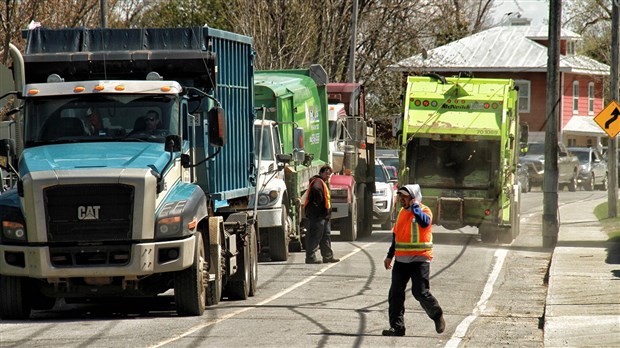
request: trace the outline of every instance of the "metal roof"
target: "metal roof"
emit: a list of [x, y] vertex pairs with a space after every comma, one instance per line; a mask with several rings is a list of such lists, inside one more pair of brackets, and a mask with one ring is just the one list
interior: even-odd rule
[[[424, 54], [418, 54], [400, 61], [388, 67], [393, 71], [466, 71], [537, 72], [547, 72], [547, 47], [535, 40], [548, 40], [548, 26], [498, 26], [433, 49]], [[609, 66], [587, 57], [578, 55], [562, 55], [560, 59], [560, 71], [594, 75], [609, 75], [610, 71]], [[569, 30], [561, 29], [561, 40], [580, 40], [581, 36]]]
[[563, 133], [566, 134], [582, 135], [593, 136], [606, 136], [606, 134], [598, 124], [593, 120], [594, 116], [573, 116], [569, 121], [563, 128]]

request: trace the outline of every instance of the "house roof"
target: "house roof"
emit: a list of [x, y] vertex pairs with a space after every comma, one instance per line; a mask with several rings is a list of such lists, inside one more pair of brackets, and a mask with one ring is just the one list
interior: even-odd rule
[[[424, 54], [418, 54], [388, 66], [391, 71], [414, 71], [418, 70], [439, 72], [462, 71], [474, 71], [528, 72], [547, 72], [547, 47], [535, 40], [548, 40], [548, 26], [497, 26], [433, 49]], [[577, 55], [563, 55], [560, 59], [560, 71], [594, 75], [609, 75], [610, 67], [588, 57]], [[578, 34], [566, 29], [562, 29], [560, 35], [562, 40], [577, 40], [581, 38]]]
[[563, 133], [566, 134], [580, 135], [591, 136], [606, 136], [606, 134], [600, 126], [594, 121], [592, 116], [573, 116], [569, 121], [563, 128]]

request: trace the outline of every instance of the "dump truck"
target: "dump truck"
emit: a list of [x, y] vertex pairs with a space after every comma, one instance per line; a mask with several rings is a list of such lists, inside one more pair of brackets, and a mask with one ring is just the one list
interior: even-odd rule
[[364, 85], [357, 83], [327, 83], [327, 89], [329, 106], [330, 140], [330, 158], [334, 171], [330, 181], [332, 208], [332, 229], [340, 230], [341, 238], [349, 241], [353, 241], [360, 237], [370, 236], [372, 232], [373, 216], [373, 195], [375, 191], [375, 151], [376, 127], [374, 121], [366, 114]]
[[0, 318], [5, 319], [28, 319], [32, 310], [52, 308], [59, 297], [69, 302], [124, 297], [151, 297], [174, 288], [174, 302], [179, 315], [201, 315], [207, 306], [217, 304], [222, 298], [245, 299], [257, 291], [258, 224], [248, 203], [255, 190], [253, 72], [253, 45], [250, 37], [207, 27], [164, 29], [35, 29], [26, 32], [26, 48], [23, 56], [12, 44], [10, 48], [21, 111], [17, 116], [17, 140], [2, 139], [0, 157], [17, 159], [3, 169], [16, 168], [17, 187], [0, 195]]
[[328, 162], [328, 131], [326, 85], [328, 76], [321, 65], [311, 65], [309, 69], [298, 69], [259, 71], [255, 72], [255, 102], [257, 119], [255, 123], [255, 153], [260, 162], [257, 195], [257, 217], [260, 225], [261, 249], [273, 261], [285, 261], [288, 257], [288, 251], [301, 251], [304, 245], [305, 231], [302, 196], [308, 190], [310, 177], [318, 174], [320, 167]]
[[449, 78], [434, 76], [407, 76], [400, 135], [400, 165], [399, 184], [417, 183], [422, 187], [423, 203], [431, 208], [433, 215], [433, 224], [440, 225], [448, 229], [456, 229], [466, 226], [478, 227], [482, 242], [488, 243], [509, 243], [519, 234], [520, 202], [520, 190], [516, 176], [520, 137], [528, 135], [520, 128], [517, 103], [518, 93], [511, 79]]

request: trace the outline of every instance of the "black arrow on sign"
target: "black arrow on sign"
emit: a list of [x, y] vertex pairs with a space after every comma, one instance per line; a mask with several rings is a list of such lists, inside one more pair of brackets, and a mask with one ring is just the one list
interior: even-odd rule
[[614, 109], [611, 114], [614, 116], [605, 122], [605, 129], [608, 129], [612, 122], [613, 122], [618, 119], [619, 115], [620, 117], [620, 111], [617, 109], [619, 108], [614, 108]]

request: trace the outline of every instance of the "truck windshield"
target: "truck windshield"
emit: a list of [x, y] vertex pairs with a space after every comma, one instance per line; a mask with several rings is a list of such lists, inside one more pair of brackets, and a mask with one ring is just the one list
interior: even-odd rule
[[52, 143], [73, 142], [116, 141], [140, 141], [163, 142], [167, 135], [179, 134], [179, 102], [175, 96], [165, 95], [95, 95], [97, 96], [29, 98], [26, 103], [24, 120], [25, 124], [25, 143], [26, 147]]

